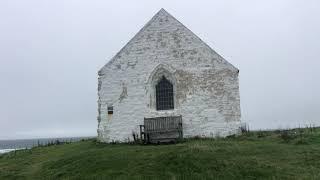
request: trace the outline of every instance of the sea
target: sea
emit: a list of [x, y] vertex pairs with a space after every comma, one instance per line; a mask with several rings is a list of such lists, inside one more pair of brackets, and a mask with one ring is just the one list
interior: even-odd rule
[[29, 149], [36, 146], [50, 144], [48, 143], [53, 143], [57, 141], [62, 142], [75, 142], [87, 139], [95, 138], [93, 137], [65, 137], [63, 138], [48, 138], [30, 139], [25, 139], [7, 140], [0, 140], [0, 154], [6, 153], [12, 151], [22, 149]]

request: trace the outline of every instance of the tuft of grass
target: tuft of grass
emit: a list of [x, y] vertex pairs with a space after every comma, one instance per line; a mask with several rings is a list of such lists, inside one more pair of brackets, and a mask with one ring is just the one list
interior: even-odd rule
[[40, 147], [8, 153], [0, 156], [0, 179], [320, 179], [320, 133], [319, 128], [307, 129], [301, 129], [270, 131], [248, 131], [239, 136], [231, 136], [227, 138], [212, 139], [208, 138], [200, 138], [186, 139], [182, 143], [162, 145], [144, 145], [119, 143], [109, 144], [100, 143], [92, 139], [73, 143], [63, 144], [58, 143], [48, 146]]

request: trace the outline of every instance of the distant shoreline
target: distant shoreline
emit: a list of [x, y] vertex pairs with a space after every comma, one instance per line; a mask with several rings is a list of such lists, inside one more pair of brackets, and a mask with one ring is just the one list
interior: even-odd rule
[[0, 149], [0, 154], [8, 153], [12, 151], [24, 149], [22, 148], [18, 149]]
[[23, 140], [29, 140], [40, 139], [38, 140], [45, 139], [60, 139], [75, 138], [94, 138], [97, 136], [72, 136], [68, 137], [42, 137], [36, 138], [38, 137], [32, 138], [25, 138], [9, 139], [0, 139], [0, 143], [2, 141], [8, 141]]
[[25, 148], [29, 149], [33, 147], [49, 144], [57, 141], [62, 142], [75, 142], [80, 141], [84, 139], [88, 139], [95, 138], [95, 136], [84, 136], [82, 137], [69, 137], [49, 138], [43, 138], [25, 139], [5, 140], [0, 140], [0, 154], [2, 154], [2, 152], [8, 152], [19, 149], [25, 149]]

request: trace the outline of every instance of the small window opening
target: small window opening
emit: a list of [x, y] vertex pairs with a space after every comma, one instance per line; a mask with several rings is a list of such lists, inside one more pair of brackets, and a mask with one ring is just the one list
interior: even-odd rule
[[174, 109], [174, 102], [173, 85], [163, 76], [162, 78], [156, 86], [156, 109], [159, 110], [167, 110]]
[[108, 114], [113, 114], [113, 106], [109, 106], [111, 107], [108, 107]]

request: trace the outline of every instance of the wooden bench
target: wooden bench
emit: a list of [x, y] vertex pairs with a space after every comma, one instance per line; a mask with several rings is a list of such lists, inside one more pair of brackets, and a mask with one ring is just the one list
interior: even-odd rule
[[181, 114], [180, 116], [168, 116], [162, 117], [144, 118], [144, 125], [140, 125], [140, 136], [146, 144], [147, 143], [157, 143], [170, 142], [174, 142], [178, 140], [183, 138], [182, 118]]

